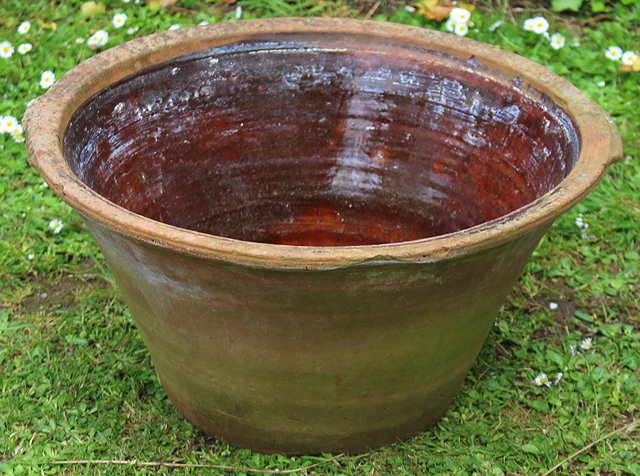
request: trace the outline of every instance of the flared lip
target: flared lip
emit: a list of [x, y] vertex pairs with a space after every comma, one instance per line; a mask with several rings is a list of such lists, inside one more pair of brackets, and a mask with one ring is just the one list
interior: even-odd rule
[[[130, 41], [101, 53], [80, 64], [67, 73], [29, 107], [24, 118], [29, 160], [57, 195], [84, 216], [123, 235], [180, 253], [260, 267], [307, 269], [335, 268], [358, 263], [385, 261], [412, 262], [430, 262], [466, 255], [501, 244], [551, 222], [578, 202], [595, 187], [609, 164], [622, 158], [621, 139], [609, 116], [572, 84], [537, 63], [486, 44], [444, 33], [403, 25], [362, 20], [325, 18], [282, 18], [231, 22], [162, 32]], [[72, 172], [63, 155], [63, 136], [72, 114], [91, 96], [109, 85], [145, 68], [185, 54], [243, 40], [276, 34], [305, 34], [325, 33], [386, 40], [464, 60], [474, 56], [477, 67], [495, 71], [507, 78], [520, 78], [521, 84], [539, 92], [565, 111], [573, 122], [581, 144], [577, 163], [565, 179], [544, 195], [517, 210], [493, 220], [455, 232], [419, 240], [375, 245], [329, 247], [281, 245], [245, 241], [211, 235], [165, 224], [132, 212], [108, 200], [91, 189]]]

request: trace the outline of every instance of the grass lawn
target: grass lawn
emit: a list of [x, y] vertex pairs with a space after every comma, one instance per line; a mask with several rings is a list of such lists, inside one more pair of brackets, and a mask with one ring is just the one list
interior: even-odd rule
[[[436, 427], [405, 442], [357, 456], [340, 456], [305, 471], [309, 474], [543, 474], [562, 462], [555, 474], [640, 474], [640, 361], [639, 274], [640, 210], [640, 72], [620, 72], [623, 63], [604, 55], [611, 45], [640, 54], [640, 3], [632, 0], [604, 3], [588, 0], [579, 12], [559, 15], [531, 4], [526, 8], [492, 8], [480, 1], [472, 13], [466, 36], [533, 59], [573, 82], [611, 114], [624, 139], [625, 160], [612, 166], [604, 180], [582, 203], [559, 219], [537, 249], [504, 306], [458, 397]], [[98, 249], [79, 217], [50, 191], [28, 163], [19, 127], [0, 135], [0, 469], [5, 474], [203, 474], [249, 474], [253, 470], [283, 470], [308, 466], [338, 455], [290, 457], [254, 453], [223, 444], [202, 434], [179, 415], [158, 383], [147, 352]], [[178, 27], [256, 17], [317, 15], [369, 17], [447, 31], [446, 22], [427, 19], [428, 11], [371, 2], [348, 4], [300, 0], [180, 1], [166, 8], [158, 2], [104, 0], [100, 3], [69, 0], [3, 0], [0, 4], [0, 116], [22, 119], [27, 103], [76, 64], [102, 50], [138, 36]], [[525, 19], [542, 15], [550, 22], [548, 34], [562, 34], [555, 43], [524, 27]], [[222, 465], [249, 469], [235, 470], [149, 466], [139, 462]], [[127, 464], [51, 464], [60, 460], [137, 460]], [[91, 36], [99, 29], [109, 34], [104, 45]], [[548, 375], [550, 386], [535, 384], [541, 373]], [[565, 0], [552, 3], [576, 5], [581, 1]]]

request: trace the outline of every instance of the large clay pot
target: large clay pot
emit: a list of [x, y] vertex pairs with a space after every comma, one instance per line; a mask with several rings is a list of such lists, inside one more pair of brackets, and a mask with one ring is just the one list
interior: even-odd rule
[[97, 55], [70, 71], [30, 107], [25, 118], [30, 160], [54, 191], [81, 214], [101, 247], [150, 352], [160, 380], [174, 404], [194, 425], [235, 445], [268, 452], [307, 453], [367, 450], [419, 433], [435, 423], [447, 409], [479, 351], [501, 304], [539, 240], [554, 220], [594, 188], [609, 164], [622, 156], [620, 138], [607, 115], [568, 82], [531, 61], [467, 39], [402, 25], [339, 19], [269, 19], [187, 28], [140, 38]]

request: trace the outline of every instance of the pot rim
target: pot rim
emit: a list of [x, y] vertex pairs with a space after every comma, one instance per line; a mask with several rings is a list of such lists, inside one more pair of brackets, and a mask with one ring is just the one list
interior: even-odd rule
[[[486, 44], [458, 36], [410, 26], [365, 20], [326, 18], [279, 18], [229, 22], [162, 32], [136, 39], [109, 49], [83, 62], [68, 72], [27, 109], [23, 121], [26, 133], [29, 160], [56, 194], [83, 216], [129, 237], [180, 253], [260, 267], [304, 269], [326, 269], [366, 262], [390, 261], [428, 262], [466, 255], [498, 245], [550, 222], [572, 207], [593, 189], [603, 175], [608, 165], [622, 158], [621, 139], [609, 115], [569, 82], [535, 62]], [[571, 118], [580, 141], [579, 156], [574, 168], [558, 185], [532, 202], [505, 215], [463, 230], [424, 239], [386, 244], [335, 247], [282, 245], [245, 241], [202, 233], [163, 223], [132, 212], [108, 200], [88, 187], [72, 172], [63, 155], [62, 139], [71, 116], [84, 101], [103, 88], [144, 68], [189, 53], [236, 41], [276, 33], [330, 33], [395, 40], [466, 60], [475, 55], [476, 64], [512, 78], [520, 78], [522, 83], [547, 96]]]

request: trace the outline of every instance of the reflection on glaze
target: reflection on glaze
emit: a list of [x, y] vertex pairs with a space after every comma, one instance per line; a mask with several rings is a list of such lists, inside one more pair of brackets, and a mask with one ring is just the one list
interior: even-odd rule
[[418, 59], [395, 48], [361, 42], [346, 48], [344, 38], [308, 38], [301, 41], [246, 41], [182, 57], [146, 69], [94, 95], [74, 114], [64, 138], [66, 157], [78, 177], [98, 193], [129, 210], [169, 224], [216, 235], [252, 241], [287, 244], [332, 246], [386, 243], [418, 239], [456, 231], [505, 215], [547, 192], [564, 178], [577, 160], [578, 139], [566, 114], [524, 94], [522, 82], [501, 83], [475, 71], [478, 64], [471, 63], [455, 68], [435, 56]]

